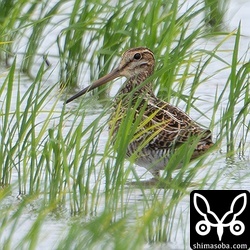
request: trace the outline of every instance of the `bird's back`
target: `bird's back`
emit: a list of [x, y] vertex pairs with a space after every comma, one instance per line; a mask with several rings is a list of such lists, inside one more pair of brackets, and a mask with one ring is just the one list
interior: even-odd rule
[[145, 97], [140, 99], [140, 102], [135, 104], [136, 100], [125, 104], [123, 100], [115, 104], [115, 110], [112, 116], [111, 122], [115, 122], [115, 128], [113, 132], [117, 133], [122, 121], [127, 115], [131, 115], [131, 108], [132, 110], [133, 121], [131, 124], [133, 127], [136, 123], [136, 128], [130, 130], [135, 132], [132, 138], [127, 149], [127, 156], [129, 157], [134, 154], [136, 154], [136, 164], [144, 167], [148, 169], [153, 173], [165, 168], [172, 153], [180, 146], [188, 141], [192, 142], [192, 137], [197, 143], [191, 158], [193, 159], [203, 154], [213, 145], [211, 131], [202, 128], [189, 117], [188, 115], [178, 108], [173, 106], [166, 102], [158, 99], [153, 95], [145, 95]]

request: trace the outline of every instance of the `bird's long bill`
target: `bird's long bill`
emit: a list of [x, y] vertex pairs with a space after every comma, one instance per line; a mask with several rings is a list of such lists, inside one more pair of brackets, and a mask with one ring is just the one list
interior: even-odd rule
[[115, 69], [106, 75], [102, 77], [96, 81], [91, 85], [85, 88], [67, 100], [66, 103], [68, 103], [79, 97], [84, 94], [106, 83], [120, 76], [120, 70], [121, 69], [117, 68]]

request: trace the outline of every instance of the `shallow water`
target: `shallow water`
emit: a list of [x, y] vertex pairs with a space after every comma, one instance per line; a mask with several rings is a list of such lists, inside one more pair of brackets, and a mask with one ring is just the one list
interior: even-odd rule
[[[213, 173], [217, 172], [223, 176], [217, 184], [217, 189], [243, 189], [250, 190], [250, 171], [249, 148], [246, 152], [245, 156], [227, 160], [225, 156], [225, 146], [222, 146], [221, 150], [210, 155], [206, 162], [212, 161], [215, 153], [217, 159], [213, 166]], [[250, 19], [250, 2], [246, 0], [230, 1], [229, 8], [225, 20], [226, 29], [231, 30], [236, 29], [241, 20], [241, 31], [243, 35], [241, 38], [240, 54], [239, 58], [250, 58], [249, 53], [250, 31], [249, 27]], [[213, 60], [206, 69], [204, 76], [211, 76], [206, 83], [199, 86], [196, 95], [201, 97], [206, 101], [198, 100], [195, 104], [205, 111], [208, 117], [210, 116], [209, 110], [214, 101], [213, 97], [216, 92], [222, 90], [230, 71], [230, 69], [217, 72], [222, 66], [220, 62]], [[45, 221], [42, 227], [38, 246], [38, 249], [55, 249], [58, 242], [69, 229], [68, 224], [68, 219], [63, 220], [61, 215], [61, 219], [52, 218]], [[189, 226], [184, 229], [174, 224], [173, 230], [177, 230], [172, 234], [171, 243], [162, 245], [158, 244], [154, 245], [145, 245], [145, 249], [183, 249], [183, 242], [188, 242], [189, 238]], [[28, 208], [23, 211], [21, 219], [19, 222], [20, 232], [15, 238], [16, 243], [27, 233], [34, 222], [34, 219], [31, 212], [32, 208]], [[177, 224], [181, 215], [184, 224], [189, 225], [189, 196], [186, 196], [178, 205], [175, 219]], [[234, 39], [230, 38], [221, 47], [220, 55], [226, 60], [230, 61], [233, 51]], [[86, 121], [92, 121], [102, 110], [100, 105], [94, 108], [88, 107]], [[204, 43], [194, 45], [194, 47], [200, 46], [200, 48], [209, 50], [214, 48], [218, 42], [215, 38], [208, 40], [204, 40]], [[206, 127], [209, 123], [207, 117], [202, 117], [191, 108], [190, 116]], [[132, 203], [137, 202], [138, 207], [140, 206], [141, 192], [135, 190], [135, 192], [129, 195], [128, 202]], [[21, 89], [24, 93], [31, 82], [26, 76], [20, 75], [23, 84]], [[137, 167], [136, 169], [138, 176], [142, 176], [142, 179], [147, 179], [151, 177], [143, 168]], [[104, 131], [99, 143], [100, 151], [104, 146], [108, 136], [108, 130]], [[207, 174], [207, 170], [212, 166], [202, 169], [196, 178], [198, 182]], [[121, 84], [122, 80], [117, 80], [111, 91], [111, 95], [113, 96]], [[52, 105], [53, 101], [57, 99], [57, 88], [51, 94], [50, 102], [46, 105]], [[17, 194], [10, 197], [7, 202], [19, 204], [16, 197]], [[47, 76], [51, 75], [45, 84], [53, 84], [53, 74], [49, 71]], [[51, 60], [55, 76], [57, 71], [55, 68], [57, 64], [56, 59]], [[206, 183], [204, 189], [209, 189], [216, 175], [210, 179], [210, 183]], [[58, 112], [63, 108], [63, 101], [59, 101], [57, 105]], [[89, 76], [83, 77], [83, 84], [85, 87], [85, 82], [89, 82]], [[13, 172], [13, 184], [17, 179], [17, 173]], [[214, 140], [216, 140], [216, 135], [219, 131], [213, 130]], [[77, 105], [77, 101], [68, 107], [70, 109]], [[65, 125], [65, 129], [67, 129], [67, 123], [71, 122], [70, 118]], [[41, 61], [37, 60], [37, 69]], [[0, 74], [7, 70], [2, 68]], [[0, 77], [0, 84], [3, 78], [4, 77]], [[43, 120], [42, 115], [39, 119]], [[238, 134], [238, 139], [240, 138], [240, 134]], [[15, 103], [11, 103], [15, 107]], [[240, 105], [236, 108], [240, 109]], [[55, 83], [58, 80], [54, 79]], [[217, 117], [218, 121], [221, 118]]]

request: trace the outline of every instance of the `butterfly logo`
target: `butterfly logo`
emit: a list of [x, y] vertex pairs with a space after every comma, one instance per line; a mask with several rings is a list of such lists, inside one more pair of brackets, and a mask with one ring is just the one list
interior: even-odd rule
[[[195, 229], [198, 234], [202, 236], [207, 235], [210, 231], [212, 226], [213, 227], [217, 228], [217, 234], [220, 242], [221, 242], [225, 227], [229, 227], [231, 233], [236, 236], [243, 234], [245, 230], [245, 226], [242, 221], [236, 219], [243, 212], [246, 207], [247, 203], [247, 197], [246, 193], [238, 194], [233, 200], [230, 207], [230, 210], [223, 215], [220, 220], [217, 215], [212, 211], [211, 212], [210, 206], [206, 198], [202, 195], [195, 192], [193, 200], [194, 206], [196, 210], [204, 219], [196, 223]], [[243, 199], [243, 205], [239, 210], [240, 199]], [[231, 218], [230, 222], [225, 223], [226, 219], [227, 221]], [[198, 200], [200, 203], [200, 208], [198, 205]], [[237, 207], [235, 206], [237, 203]]]

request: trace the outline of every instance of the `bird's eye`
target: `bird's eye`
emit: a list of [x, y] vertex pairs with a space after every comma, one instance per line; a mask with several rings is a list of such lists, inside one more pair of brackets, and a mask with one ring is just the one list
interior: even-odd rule
[[140, 53], [137, 53], [134, 55], [134, 59], [138, 60], [141, 59], [141, 54]]

